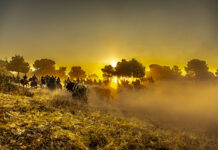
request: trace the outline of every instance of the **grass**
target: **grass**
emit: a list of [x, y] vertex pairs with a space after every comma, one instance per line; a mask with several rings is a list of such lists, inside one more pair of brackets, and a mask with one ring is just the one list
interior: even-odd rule
[[217, 149], [217, 141], [206, 137], [180, 131], [165, 130], [160, 128], [157, 128], [148, 122], [142, 122], [135, 120], [123, 118], [94, 109], [74, 101], [67, 96], [56, 94], [50, 94], [49, 92], [37, 91], [31, 98], [23, 95], [13, 95], [0, 93], [0, 149], [65, 149], [86, 150], [90, 149], [121, 150], [132, 150], [136, 149], [143, 150], [200, 150], [213, 150]]

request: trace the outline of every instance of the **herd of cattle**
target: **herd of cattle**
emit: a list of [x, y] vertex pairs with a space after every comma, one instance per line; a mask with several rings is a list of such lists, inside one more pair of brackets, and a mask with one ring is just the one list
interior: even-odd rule
[[[42, 75], [40, 82], [35, 75], [28, 79], [28, 78], [25, 74], [21, 80], [18, 76], [15, 80], [16, 82], [21, 84], [24, 87], [22, 88], [26, 87], [37, 88], [39, 84], [41, 88], [47, 88], [51, 90], [60, 89], [62, 89], [62, 86], [61, 81], [59, 77], [57, 78], [53, 76], [48, 76], [48, 75], [44, 77]], [[87, 87], [83, 84], [75, 81], [71, 82], [69, 78], [68, 79], [64, 81], [64, 86], [67, 90], [68, 91], [72, 93], [72, 97], [83, 101], [87, 103]]]

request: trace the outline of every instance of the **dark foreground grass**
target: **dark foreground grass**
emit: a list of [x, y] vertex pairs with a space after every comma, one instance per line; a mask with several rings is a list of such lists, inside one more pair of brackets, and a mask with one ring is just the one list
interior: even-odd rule
[[34, 94], [34, 97], [30, 97], [15, 95], [4, 94], [0, 93], [0, 149], [67, 149], [84, 150], [88, 149], [123, 150], [132, 150], [136, 149], [143, 150], [213, 150], [217, 149], [217, 141], [214, 139], [189, 133], [185, 133], [181, 131], [172, 131], [154, 127], [153, 125], [147, 122], [140, 122], [119, 117], [91, 109], [87, 106], [79, 106], [78, 103], [68, 102], [71, 100], [59, 97], [54, 98], [46, 93], [41, 92]]

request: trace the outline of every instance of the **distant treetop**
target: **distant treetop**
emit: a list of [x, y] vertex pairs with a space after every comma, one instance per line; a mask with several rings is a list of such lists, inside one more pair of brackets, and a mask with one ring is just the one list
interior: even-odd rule
[[33, 66], [36, 70], [34, 72], [35, 74], [41, 76], [50, 75], [54, 75], [55, 73], [55, 61], [54, 61], [50, 59], [39, 59], [41, 60], [36, 60], [33, 65]]
[[101, 69], [103, 73], [103, 76], [106, 77], [118, 76], [129, 77], [141, 78], [145, 76], [145, 67], [139, 62], [135, 59], [134, 58], [129, 61], [125, 60], [127, 59], [122, 59], [121, 61], [117, 63], [116, 67], [114, 68], [110, 65], [106, 65], [105, 67]]
[[11, 61], [9, 61], [7, 65], [7, 69], [10, 71], [14, 71], [20, 73], [20, 72], [23, 73], [27, 73], [29, 71], [30, 67], [28, 62], [25, 62], [24, 58], [22, 57], [24, 56], [16, 55], [12, 57]]

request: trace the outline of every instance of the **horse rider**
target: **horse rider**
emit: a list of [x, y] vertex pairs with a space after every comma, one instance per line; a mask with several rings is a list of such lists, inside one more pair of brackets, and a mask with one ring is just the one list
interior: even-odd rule
[[45, 76], [44, 78], [42, 75], [41, 80], [41, 87], [46, 84]]
[[35, 74], [34, 74], [32, 78], [32, 80], [36, 82], [37, 80], [37, 78]]
[[23, 77], [23, 79], [27, 79], [27, 75], [25, 74]]
[[28, 79], [31, 81], [31, 87], [33, 87], [37, 88], [37, 78], [35, 74], [34, 74], [32, 78]]
[[19, 83], [20, 81], [20, 77], [18, 73], [16, 77], [16, 82]]
[[56, 81], [57, 84], [61, 84], [61, 81], [59, 77], [58, 77]]

